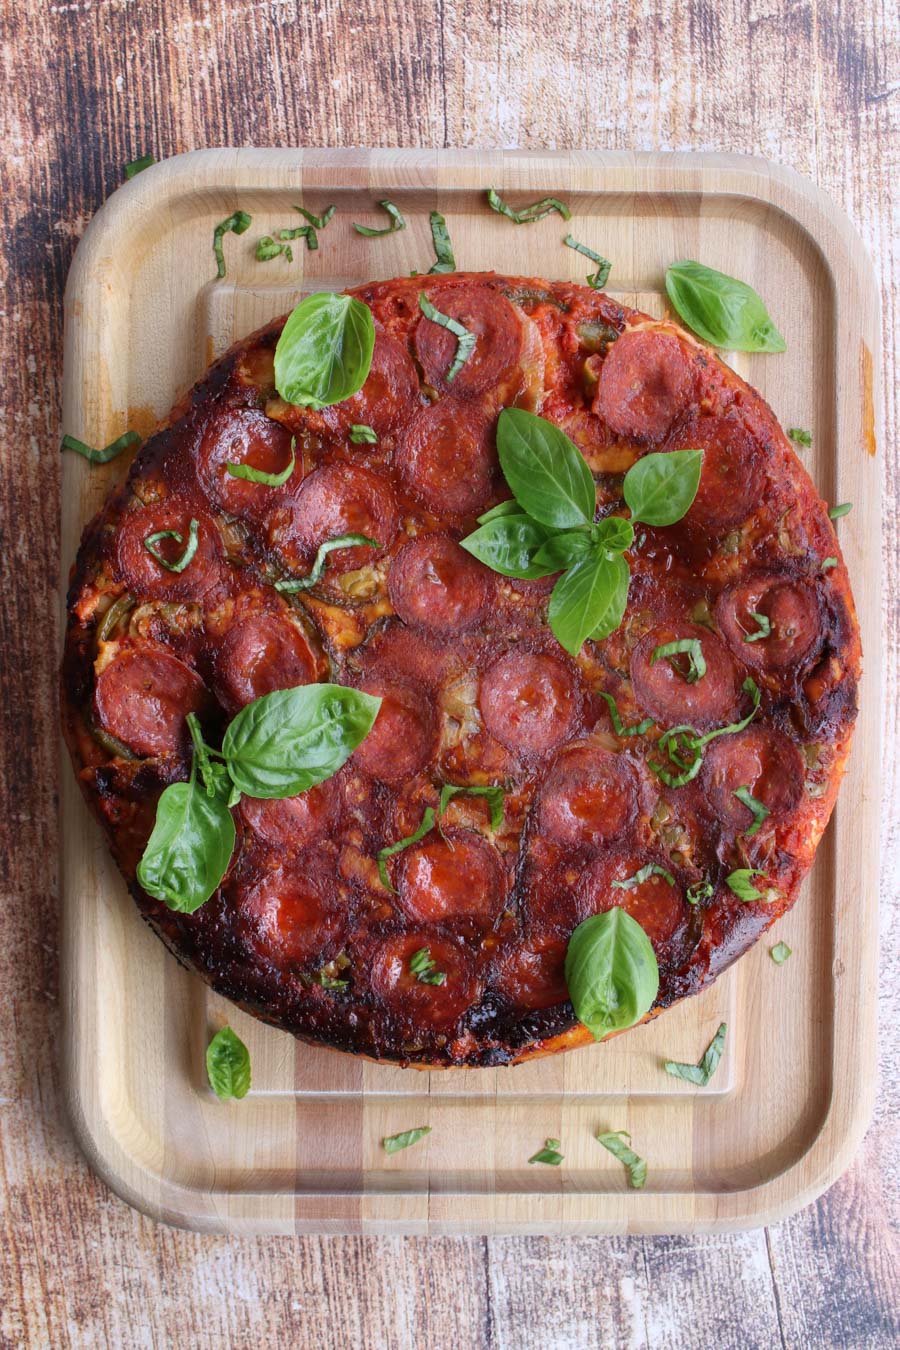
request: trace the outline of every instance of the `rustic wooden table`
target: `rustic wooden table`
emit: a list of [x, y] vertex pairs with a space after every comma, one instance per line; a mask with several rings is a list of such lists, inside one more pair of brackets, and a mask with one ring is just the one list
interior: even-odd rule
[[9, 836], [0, 865], [0, 1346], [169, 1346], [562, 1347], [886, 1347], [898, 1343], [898, 1088], [890, 1068], [897, 1043], [899, 952], [888, 921], [897, 915], [900, 776], [895, 756], [886, 763], [882, 1081], [875, 1118], [857, 1162], [821, 1201], [777, 1227], [733, 1236], [664, 1239], [223, 1239], [163, 1229], [133, 1212], [90, 1174], [71, 1141], [60, 1107], [57, 1064], [55, 635], [62, 290], [72, 252], [92, 213], [119, 181], [123, 163], [148, 150], [161, 157], [205, 145], [358, 145], [731, 150], [766, 155], [813, 177], [851, 215], [871, 250], [884, 295], [885, 511], [887, 749], [897, 742], [899, 589], [896, 340], [900, 294], [896, 184], [900, 172], [900, 24], [895, 7], [858, 0], [717, 4], [712, 0], [573, 0], [532, 5], [495, 0], [358, 0], [305, 5], [295, 0], [84, 0], [81, 4], [23, 0], [0, 15], [4, 318], [0, 338], [3, 366], [2, 507], [3, 678], [0, 801]]

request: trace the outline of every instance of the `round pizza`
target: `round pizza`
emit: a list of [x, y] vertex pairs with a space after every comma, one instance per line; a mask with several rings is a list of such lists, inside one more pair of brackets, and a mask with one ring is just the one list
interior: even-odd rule
[[86, 529], [71, 580], [63, 678], [64, 730], [82, 788], [142, 914], [182, 962], [240, 1006], [299, 1037], [378, 1059], [433, 1067], [499, 1065], [574, 1047], [622, 1030], [705, 988], [794, 903], [834, 804], [855, 718], [861, 648], [834, 522], [768, 405], [710, 350], [681, 327], [623, 307], [593, 287], [489, 274], [444, 273], [315, 295], [217, 360], [137, 454], [126, 481]]

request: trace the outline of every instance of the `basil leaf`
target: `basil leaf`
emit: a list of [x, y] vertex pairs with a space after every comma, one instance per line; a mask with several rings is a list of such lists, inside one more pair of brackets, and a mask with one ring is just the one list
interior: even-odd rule
[[686, 514], [694, 500], [699, 486], [703, 454], [698, 448], [676, 451], [651, 453], [643, 456], [626, 472], [623, 488], [624, 499], [631, 511], [633, 523], [640, 521], [652, 526], [666, 526], [675, 523]]
[[230, 1027], [223, 1027], [211, 1040], [206, 1053], [207, 1076], [210, 1085], [220, 1100], [241, 1099], [246, 1096], [251, 1084], [251, 1071], [249, 1051], [246, 1046]]
[[665, 1060], [664, 1066], [667, 1073], [699, 1086], [706, 1086], [719, 1064], [724, 1047], [727, 1029], [727, 1024], [721, 1023], [700, 1062], [696, 1065]]
[[563, 570], [582, 559], [593, 550], [591, 535], [585, 530], [576, 530], [551, 536], [536, 552], [533, 560], [536, 565], [549, 567], [553, 572]]
[[593, 554], [569, 568], [554, 586], [550, 599], [548, 614], [551, 629], [559, 642], [572, 656], [577, 655], [587, 637], [599, 642], [618, 627], [625, 612], [630, 576], [628, 564], [620, 554], [609, 558]]
[[221, 749], [235, 787], [248, 796], [264, 798], [292, 797], [334, 775], [372, 728], [382, 700], [347, 686], [332, 684], [311, 684], [266, 694], [243, 708], [228, 726]]
[[587, 257], [596, 264], [596, 272], [587, 275], [586, 282], [594, 289], [601, 290], [608, 280], [612, 265], [611, 262], [585, 245], [577, 242], [569, 232], [562, 241], [567, 246]]
[[414, 974], [418, 982], [438, 986], [443, 985], [447, 978], [446, 973], [436, 969], [436, 964], [431, 956], [429, 948], [425, 947], [415, 952], [409, 961], [409, 967], [410, 973]]
[[235, 845], [235, 826], [226, 802], [220, 794], [210, 796], [197, 785], [196, 768], [192, 766], [190, 781], [172, 784], [163, 791], [158, 803], [154, 827], [137, 869], [137, 879], [145, 891], [177, 912], [194, 913], [216, 890], [226, 873]]
[[366, 424], [352, 424], [350, 430], [350, 439], [353, 444], [376, 444], [378, 439], [377, 434], [374, 429]]
[[658, 864], [650, 863], [639, 869], [635, 874], [624, 880], [615, 880], [611, 883], [612, 887], [622, 889], [633, 889], [652, 877], [656, 875], [663, 877], [671, 887], [675, 885], [675, 879], [671, 872]]
[[769, 617], [761, 612], [749, 611], [749, 616], [757, 622], [757, 631], [751, 634], [746, 634], [743, 640], [746, 642], [752, 642], [769, 637], [771, 632], [771, 623]]
[[765, 820], [770, 814], [769, 810], [758, 800], [752, 796], [747, 786], [740, 786], [734, 792], [734, 796], [751, 811], [754, 821], [750, 829], [744, 832], [744, 838], [750, 838], [757, 832]]
[[535, 554], [551, 535], [547, 529], [526, 515], [508, 515], [504, 514], [489, 521], [460, 542], [460, 546], [494, 571], [506, 576], [523, 579], [533, 579], [549, 575], [559, 569], [554, 565], [535, 563]]
[[430, 224], [435, 252], [437, 260], [429, 270], [429, 274], [438, 274], [452, 272], [456, 269], [456, 265], [452, 246], [444, 217], [438, 211], [430, 211]]
[[243, 480], [274, 487], [283, 486], [291, 476], [294, 470], [296, 461], [295, 450], [296, 439], [292, 437], [290, 462], [281, 472], [273, 473], [257, 469], [247, 464], [236, 462], [226, 461], [225, 467], [228, 474], [233, 477]]
[[425, 808], [421, 822], [413, 834], [402, 839], [393, 844], [384, 847], [376, 854], [379, 876], [384, 886], [396, 894], [395, 888], [391, 884], [386, 865], [388, 858], [402, 851], [421, 840], [435, 826], [435, 812], [431, 806]]
[[812, 437], [810, 431], [800, 428], [788, 428], [787, 433], [788, 437], [794, 442], [808, 448], [812, 443]]
[[250, 227], [252, 217], [245, 212], [239, 210], [216, 226], [214, 232], [213, 249], [217, 267], [217, 278], [222, 279], [226, 274], [223, 243], [224, 235], [230, 231], [240, 236]]
[[382, 1142], [384, 1150], [390, 1154], [407, 1148], [415, 1144], [431, 1131], [432, 1127], [417, 1127], [395, 1135], [384, 1137]]
[[770, 950], [770, 957], [776, 965], [783, 965], [792, 954], [792, 950], [785, 942], [781, 941]]
[[479, 524], [485, 524], [504, 515], [512, 515], [521, 513], [521, 508], [515, 498], [511, 497], [509, 499], [502, 501], [481, 515], [477, 519]]
[[645, 1185], [647, 1174], [647, 1163], [636, 1154], [630, 1147], [631, 1136], [625, 1131], [597, 1133], [596, 1139], [620, 1161], [626, 1166], [629, 1176], [629, 1185], [635, 1189], [641, 1189]]
[[634, 529], [631, 521], [617, 516], [610, 516], [601, 520], [591, 527], [591, 537], [598, 546], [609, 552], [625, 552], [630, 548], [634, 540]]
[[665, 274], [666, 291], [673, 306], [683, 321], [704, 339], [717, 347], [750, 352], [782, 352], [786, 350], [786, 342], [772, 321], [760, 296], [748, 285], [725, 274], [693, 261], [684, 261], [670, 266]]
[[500, 414], [497, 430], [498, 453], [505, 478], [522, 509], [536, 521], [558, 529], [566, 529], [592, 522], [596, 506], [596, 488], [589, 468], [580, 451], [561, 430], [545, 419], [520, 408], [505, 408]]
[[122, 435], [102, 449], [93, 448], [78, 439], [67, 434], [62, 437], [60, 448], [61, 452], [68, 450], [76, 452], [92, 463], [108, 463], [130, 446], [141, 443], [141, 438], [139, 434], [133, 431], [126, 431]]
[[732, 891], [742, 902], [749, 903], [755, 902], [766, 903], [766, 896], [757, 891], [753, 884], [753, 878], [765, 875], [760, 869], [744, 869], [733, 870], [726, 878], [726, 883]]
[[626, 1029], [639, 1021], [650, 1009], [658, 993], [659, 977], [657, 961], [650, 941], [643, 929], [623, 908], [616, 906], [603, 913], [589, 917], [576, 927], [569, 941], [565, 963], [565, 979], [576, 1016], [599, 1041], [611, 1031]]
[[361, 534], [349, 534], [336, 537], [320, 544], [311, 570], [306, 577], [275, 581], [275, 589], [283, 593], [292, 594], [310, 589], [320, 581], [324, 573], [328, 556], [331, 552], [345, 547], [360, 546], [380, 547], [378, 541]]
[[[705, 676], [707, 668], [700, 639], [680, 639], [661, 645], [654, 649], [650, 657], [650, 665], [662, 658], [668, 659], [674, 671], [682, 676], [687, 684], [696, 683]], [[686, 670], [673, 659], [680, 655], [685, 655], [689, 658]]]
[[378, 229], [364, 226], [353, 221], [353, 229], [362, 236], [371, 238], [384, 236], [405, 228], [406, 223], [398, 208], [388, 200], [381, 200], [378, 205], [388, 214], [391, 223], [386, 227]]
[[845, 502], [834, 506], [830, 508], [828, 513], [829, 517], [832, 521], [843, 517], [851, 512], [853, 508], [853, 503]]
[[548, 196], [517, 211], [505, 204], [496, 189], [490, 188], [487, 195], [489, 206], [495, 211], [505, 216], [516, 224], [533, 223], [556, 211], [565, 220], [571, 219], [571, 213], [568, 207], [557, 198]]
[[287, 403], [319, 409], [349, 398], [363, 386], [370, 370], [375, 340], [374, 320], [368, 307], [353, 297], [321, 291], [304, 299], [291, 313], [278, 340], [274, 361], [276, 389]]
[[124, 168], [124, 172], [126, 180], [130, 180], [144, 170], [152, 165], [155, 161], [154, 156], [150, 153], [146, 154], [125, 164]]
[[460, 794], [484, 797], [489, 803], [491, 829], [495, 832], [502, 828], [504, 816], [504, 789], [500, 786], [480, 786], [454, 785], [445, 783], [441, 789], [438, 811], [438, 815], [442, 816], [453, 798]]
[[429, 300], [424, 292], [419, 292], [419, 306], [425, 318], [445, 328], [457, 338], [457, 346], [454, 358], [444, 378], [448, 384], [454, 380], [473, 352], [476, 344], [476, 334], [466, 329], [461, 323], [438, 310]]
[[647, 718], [629, 727], [625, 727], [621, 721], [615, 700], [613, 696], [603, 691], [596, 691], [607, 703], [615, 734], [620, 737], [627, 737], [645, 734], [654, 724], [653, 718]]
[[545, 1142], [545, 1146], [528, 1159], [529, 1164], [541, 1163], [554, 1166], [559, 1166], [565, 1157], [558, 1151], [560, 1140], [548, 1138]]

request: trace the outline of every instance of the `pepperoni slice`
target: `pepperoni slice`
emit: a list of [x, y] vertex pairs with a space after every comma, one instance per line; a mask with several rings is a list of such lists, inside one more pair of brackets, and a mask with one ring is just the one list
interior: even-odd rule
[[476, 832], [453, 830], [446, 832], [446, 839], [437, 836], [407, 850], [401, 856], [398, 887], [400, 904], [409, 917], [420, 923], [437, 923], [465, 919], [473, 920], [485, 927], [491, 926], [503, 903], [503, 872], [496, 850]]
[[140, 755], [157, 756], [176, 752], [184, 748], [188, 740], [185, 720], [188, 713], [200, 711], [207, 699], [205, 687], [197, 674], [174, 656], [161, 649], [137, 648], [124, 650], [108, 664], [97, 678], [94, 696], [95, 711], [102, 728]]
[[[291, 434], [285, 427], [255, 409], [228, 409], [219, 413], [206, 428], [198, 452], [198, 472], [205, 491], [217, 506], [231, 515], [259, 516], [273, 505], [273, 494], [283, 489], [235, 477], [226, 468], [227, 463], [239, 464], [270, 474], [281, 474], [291, 462]], [[302, 479], [302, 458], [297, 456], [289, 485]]]
[[435, 388], [463, 397], [478, 395], [494, 388], [520, 359], [522, 344], [522, 327], [513, 307], [505, 297], [483, 285], [465, 285], [441, 290], [431, 298], [442, 313], [462, 324], [476, 339], [474, 349], [451, 383], [445, 379], [457, 355], [458, 338], [445, 327], [423, 316], [416, 327], [414, 340], [416, 353], [427, 382]]
[[322, 956], [333, 946], [344, 925], [343, 916], [335, 909], [324, 882], [298, 863], [267, 873], [253, 885], [242, 889], [238, 902], [241, 915], [247, 922], [251, 944], [261, 956], [279, 963], [308, 963], [313, 958]]
[[376, 337], [371, 367], [362, 389], [351, 398], [322, 410], [322, 417], [333, 430], [347, 433], [353, 424], [368, 425], [380, 436], [396, 433], [411, 419], [420, 403], [418, 376], [412, 359], [401, 344], [376, 325]]
[[[631, 655], [631, 672], [635, 699], [641, 709], [665, 726], [685, 724], [701, 729], [724, 722], [737, 710], [741, 697], [741, 675], [728, 650], [718, 637], [706, 629], [683, 621], [657, 627], [642, 638]], [[705, 675], [690, 684], [681, 672], [678, 657], [674, 665], [667, 657], [651, 662], [652, 655], [658, 647], [680, 639], [699, 640], [706, 667]]]
[[399, 782], [420, 771], [433, 758], [437, 743], [436, 719], [430, 703], [423, 692], [404, 682], [374, 674], [360, 682], [360, 688], [365, 692], [381, 696], [382, 702], [372, 730], [354, 753], [353, 760], [355, 766], [373, 777], [389, 782]]
[[339, 809], [339, 794], [333, 778], [293, 797], [279, 799], [241, 798], [240, 813], [245, 823], [254, 834], [273, 847], [294, 850], [299, 850], [329, 835], [336, 821]]
[[541, 791], [538, 819], [541, 833], [570, 848], [602, 844], [623, 834], [633, 820], [638, 805], [635, 772], [622, 755], [607, 751], [596, 745], [582, 744], [566, 747], [560, 754], [546, 778]]
[[[435, 1028], [446, 1028], [456, 1022], [472, 1001], [476, 991], [466, 948], [447, 939], [439, 938], [424, 930], [388, 938], [375, 950], [370, 967], [370, 979], [373, 992], [382, 999], [392, 1013], [414, 1024], [426, 1023]], [[410, 969], [410, 961], [421, 949], [426, 949], [433, 964], [433, 974], [442, 973], [447, 977], [442, 984], [424, 983]]]
[[744, 786], [775, 817], [784, 817], [794, 809], [802, 796], [804, 779], [804, 767], [801, 754], [793, 742], [763, 727], [751, 725], [741, 732], [717, 739], [709, 746], [704, 759], [701, 780], [716, 817], [725, 825], [737, 831], [749, 830], [753, 822], [753, 814], [733, 793]]
[[616, 434], [641, 443], [657, 443], [666, 435], [675, 420], [687, 407], [692, 397], [693, 381], [689, 360], [680, 341], [673, 336], [653, 330], [631, 330], [624, 333], [611, 345], [603, 362], [592, 408]]
[[703, 450], [701, 477], [697, 494], [685, 518], [686, 523], [697, 529], [719, 532], [743, 522], [759, 504], [763, 495], [764, 471], [760, 447], [740, 421], [733, 417], [710, 416], [691, 419], [667, 440], [663, 449], [667, 451], [691, 448]]
[[509, 749], [527, 754], [545, 755], [573, 735], [578, 721], [579, 701], [576, 680], [569, 668], [552, 656], [513, 650], [500, 658], [487, 671], [481, 681], [478, 703], [488, 732]]
[[[163, 501], [138, 508], [123, 517], [117, 543], [117, 560], [120, 573], [129, 590], [140, 598], [176, 601], [199, 601], [219, 579], [221, 546], [217, 530], [209, 515], [173, 501]], [[170, 571], [155, 559], [145, 543], [147, 537], [169, 530], [177, 531], [183, 542], [168, 538], [156, 541], [154, 547], [166, 561], [176, 562], [182, 557], [189, 540], [191, 519], [198, 521], [198, 543], [194, 555], [181, 572]]]
[[445, 534], [429, 534], [417, 538], [404, 547], [393, 562], [388, 580], [389, 597], [397, 613], [406, 623], [442, 633], [464, 631], [477, 623], [486, 608], [490, 592], [490, 575], [486, 568]]
[[496, 986], [517, 1008], [536, 1010], [554, 1006], [567, 1002], [569, 998], [564, 972], [567, 943], [565, 939], [552, 934], [543, 934], [529, 939], [515, 946], [503, 963]]
[[267, 693], [310, 683], [316, 678], [316, 658], [303, 631], [284, 616], [271, 612], [262, 612], [247, 617], [230, 628], [219, 651], [216, 663], [215, 684], [216, 692], [229, 711], [235, 711]]
[[689, 917], [689, 908], [678, 881], [673, 886], [663, 875], [653, 874], [644, 881], [624, 889], [613, 885], [614, 881], [624, 881], [634, 877], [644, 866], [658, 860], [638, 852], [621, 852], [601, 857], [588, 865], [578, 881], [578, 907], [580, 921], [618, 906], [626, 910], [641, 926], [655, 947], [670, 940]]
[[406, 429], [399, 453], [398, 465], [406, 485], [434, 512], [473, 515], [484, 509], [495, 493], [499, 467], [492, 424], [482, 412], [453, 400], [443, 399], [420, 412]]
[[[716, 608], [716, 614], [722, 631], [729, 644], [744, 662], [760, 670], [778, 671], [806, 663], [821, 639], [822, 624], [818, 600], [813, 586], [808, 582], [778, 573], [761, 573], [731, 587], [721, 595]], [[768, 635], [746, 641], [766, 626], [754, 618], [754, 614], [761, 614], [769, 626]]]
[[331, 464], [317, 469], [304, 480], [294, 500], [288, 507], [286, 520], [280, 510], [273, 513], [271, 531], [272, 543], [291, 565], [309, 565], [322, 542], [351, 533], [362, 534], [377, 541], [380, 549], [362, 545], [333, 551], [328, 555], [327, 570], [334, 574], [363, 567], [377, 559], [393, 540], [399, 528], [398, 506], [391, 486], [382, 476], [360, 466], [345, 464]]

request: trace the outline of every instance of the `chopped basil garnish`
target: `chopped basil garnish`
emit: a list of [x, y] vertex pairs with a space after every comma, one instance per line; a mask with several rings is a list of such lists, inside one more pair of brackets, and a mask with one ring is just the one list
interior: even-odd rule
[[452, 246], [444, 217], [438, 211], [430, 211], [430, 225], [437, 262], [429, 270], [429, 274], [449, 273], [457, 270]]
[[452, 383], [474, 350], [476, 343], [476, 334], [468, 330], [460, 323], [451, 317], [440, 312], [429, 300], [424, 292], [419, 292], [419, 306], [424, 316], [431, 321], [445, 328], [457, 338], [457, 347], [454, 359], [445, 376], [447, 384]]
[[364, 546], [376, 548], [380, 546], [378, 541], [361, 534], [348, 534], [325, 541], [319, 546], [311, 571], [304, 578], [290, 579], [283, 579], [275, 582], [275, 589], [282, 593], [291, 594], [311, 589], [320, 581], [324, 573], [328, 556], [331, 552], [345, 547]]
[[598, 1133], [596, 1137], [599, 1142], [620, 1161], [624, 1164], [628, 1171], [630, 1187], [640, 1190], [645, 1185], [647, 1174], [647, 1163], [630, 1148], [631, 1136], [627, 1131], [610, 1132]]
[[381, 882], [388, 889], [396, 893], [395, 889], [391, 884], [386, 864], [388, 858], [419, 842], [435, 825], [435, 813], [433, 807], [426, 807], [420, 824], [413, 834], [381, 849], [377, 855], [378, 871]]
[[407, 1148], [415, 1144], [431, 1131], [432, 1127], [417, 1127], [395, 1135], [384, 1137], [382, 1142], [385, 1152], [391, 1154]]
[[153, 164], [155, 161], [153, 154], [148, 153], [124, 165], [124, 170], [125, 177], [128, 181]]
[[812, 437], [810, 431], [797, 427], [787, 429], [787, 435], [792, 441], [805, 447], [810, 447], [812, 443]]
[[782, 352], [786, 350], [786, 343], [772, 321], [760, 296], [748, 285], [725, 274], [693, 261], [685, 261], [671, 265], [666, 272], [665, 284], [670, 301], [681, 319], [701, 337], [716, 347], [751, 352]]
[[390, 224], [386, 227], [378, 229], [364, 226], [353, 221], [353, 228], [360, 235], [366, 237], [381, 237], [405, 228], [406, 223], [398, 208], [388, 200], [383, 200], [378, 203], [390, 218]]
[[735, 790], [733, 795], [752, 812], [754, 823], [744, 834], [744, 838], [750, 838], [758, 831], [763, 823], [770, 814], [769, 810], [757, 799], [751, 795], [748, 787], [744, 785]]
[[834, 506], [829, 509], [829, 518], [833, 521], [842, 517], [850, 513], [853, 508], [853, 503], [849, 502], [845, 502]]
[[291, 476], [294, 470], [296, 461], [295, 454], [296, 441], [292, 436], [290, 462], [283, 470], [277, 473], [272, 473], [257, 469], [249, 465], [230, 461], [226, 461], [225, 467], [228, 474], [235, 478], [263, 485], [274, 487], [283, 486]]
[[719, 1064], [724, 1047], [728, 1025], [722, 1022], [698, 1065], [688, 1064], [666, 1060], [664, 1064], [666, 1072], [673, 1076], [700, 1086], [707, 1085]]
[[616, 704], [613, 696], [603, 691], [598, 691], [600, 697], [606, 701], [616, 736], [625, 737], [644, 735], [654, 724], [653, 718], [647, 718], [636, 724], [626, 727], [621, 722]]
[[230, 1027], [223, 1027], [211, 1040], [206, 1052], [206, 1065], [209, 1084], [220, 1100], [241, 1099], [246, 1096], [251, 1084], [251, 1068], [249, 1051], [246, 1046]]
[[335, 214], [336, 208], [333, 204], [327, 207], [325, 211], [321, 216], [317, 216], [302, 206], [296, 204], [293, 209], [300, 213], [307, 221], [310, 226], [317, 230], [324, 230]]
[[214, 232], [213, 249], [217, 267], [217, 278], [222, 279], [226, 274], [223, 241], [225, 234], [230, 232], [240, 236], [249, 228], [252, 218], [245, 212], [239, 210], [216, 226]]
[[689, 887], [685, 895], [686, 902], [692, 905], [696, 905], [709, 898], [714, 894], [714, 886], [707, 880], [693, 884]]
[[184, 543], [182, 534], [174, 529], [161, 530], [148, 535], [144, 540], [144, 546], [158, 564], [170, 572], [178, 574], [184, 571], [195, 555], [198, 547], [199, 538], [198, 533], [200, 523], [193, 517], [189, 524], [189, 538], [178, 561], [170, 562], [163, 557], [156, 546], [164, 539], [173, 539], [180, 545]]
[[545, 1146], [539, 1150], [527, 1160], [529, 1164], [541, 1163], [553, 1166], [559, 1166], [563, 1160], [564, 1155], [559, 1152], [560, 1140], [549, 1137], [545, 1142]]
[[838, 566], [838, 560], [836, 556], [829, 556], [822, 561], [821, 565], [821, 569], [823, 572], [834, 568]]
[[99, 464], [108, 463], [132, 445], [141, 444], [141, 438], [139, 434], [133, 431], [127, 431], [118, 438], [102, 449], [96, 449], [67, 434], [62, 437], [60, 448], [61, 453], [66, 450], [74, 451], [92, 463]]
[[378, 440], [377, 435], [373, 428], [365, 424], [352, 424], [350, 430], [349, 436], [352, 444], [376, 444]]
[[324, 229], [335, 214], [335, 206], [331, 204], [321, 216], [317, 216], [301, 206], [295, 205], [293, 209], [299, 212], [308, 222], [307, 226], [298, 228], [292, 231], [284, 230], [279, 231], [279, 239], [295, 239], [304, 236], [309, 251], [314, 251], [318, 249], [318, 242], [317, 231]]
[[649, 766], [668, 787], [680, 787], [693, 780], [700, 771], [705, 746], [717, 737], [741, 731], [751, 722], [759, 708], [761, 700], [760, 691], [752, 677], [747, 677], [742, 684], [742, 690], [751, 697], [753, 706], [750, 713], [740, 721], [701, 735], [691, 726], [682, 724], [669, 729], [662, 734], [657, 743], [657, 749], [662, 753], [667, 754], [670, 761], [680, 772], [673, 773], [654, 760], [648, 761]]
[[591, 916], [576, 927], [569, 940], [565, 963], [565, 979], [576, 1016], [599, 1041], [611, 1031], [625, 1029], [635, 1024], [649, 1011], [657, 995], [659, 984], [658, 966], [652, 945], [642, 927], [621, 907], [616, 906], [603, 913]]
[[580, 243], [569, 233], [562, 239], [565, 245], [587, 257], [596, 264], [596, 271], [587, 275], [586, 280], [589, 286], [600, 291], [606, 285], [612, 266], [611, 262], [585, 245]]
[[447, 978], [446, 973], [436, 969], [436, 964], [431, 957], [430, 949], [426, 947], [420, 949], [414, 953], [409, 962], [410, 973], [416, 976], [417, 982], [438, 986], [443, 985]]
[[662, 876], [670, 886], [675, 886], [675, 879], [671, 872], [658, 864], [650, 863], [641, 868], [630, 877], [624, 880], [615, 880], [611, 883], [613, 888], [626, 889], [633, 889], [654, 876]]
[[288, 403], [320, 409], [346, 400], [361, 389], [370, 371], [375, 341], [374, 319], [368, 307], [353, 297], [327, 292], [320, 292], [307, 297], [292, 311], [277, 342], [274, 360], [275, 382], [278, 393]]
[[792, 954], [792, 950], [785, 942], [781, 941], [769, 950], [771, 958], [776, 965], [783, 965]]
[[293, 261], [293, 252], [288, 243], [276, 243], [272, 236], [264, 236], [257, 241], [255, 257], [259, 261], [267, 261], [283, 254], [289, 263]]
[[[680, 639], [656, 647], [650, 657], [650, 665], [661, 659], [668, 659], [673, 669], [684, 678], [685, 682], [689, 684], [695, 683], [704, 677], [707, 669], [700, 639]], [[683, 655], [688, 658], [686, 667], [674, 658]]]
[[505, 204], [496, 189], [490, 188], [487, 195], [488, 203], [492, 209], [517, 224], [536, 222], [555, 211], [566, 220], [571, 219], [571, 212], [558, 198], [548, 196], [516, 211]]
[[328, 975], [324, 970], [317, 972], [315, 982], [323, 988], [331, 990], [343, 990], [349, 987], [349, 980], [339, 979]]
[[504, 816], [504, 789], [500, 786], [454, 785], [445, 783], [441, 790], [438, 809], [439, 817], [443, 815], [452, 799], [461, 794], [486, 798], [489, 806], [491, 830], [495, 832], [502, 828]]
[[769, 617], [762, 613], [754, 611], [749, 611], [749, 617], [753, 619], [757, 624], [757, 632], [744, 635], [744, 642], [752, 642], [767, 638], [771, 635], [771, 623]]
[[726, 878], [726, 884], [741, 901], [747, 903], [755, 902], [766, 903], [767, 896], [757, 891], [753, 883], [753, 877], [764, 876], [763, 872], [757, 869], [745, 869], [734, 870]]

